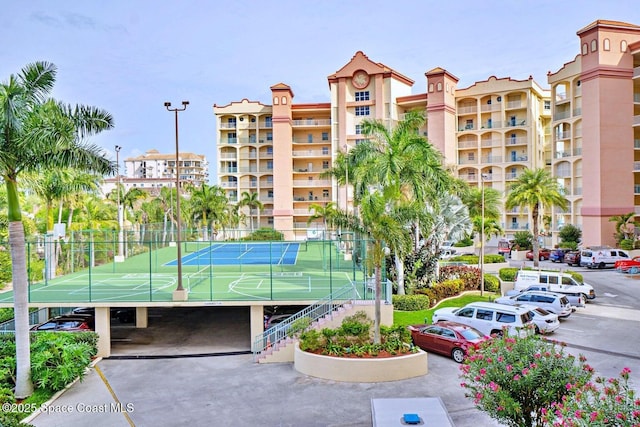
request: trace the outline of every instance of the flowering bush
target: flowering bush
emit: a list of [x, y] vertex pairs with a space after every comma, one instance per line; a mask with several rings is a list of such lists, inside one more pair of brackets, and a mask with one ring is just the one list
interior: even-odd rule
[[547, 426], [557, 427], [592, 426], [640, 426], [640, 398], [635, 396], [635, 392], [628, 384], [630, 370], [624, 367], [619, 378], [606, 379], [602, 377], [597, 377], [594, 382], [589, 382], [573, 394], [564, 396], [561, 402], [552, 404], [548, 411], [543, 411], [543, 419]]
[[544, 340], [537, 336], [531, 336], [522, 338], [505, 336], [494, 338], [485, 342], [476, 350], [471, 349], [467, 359], [461, 367], [462, 387], [466, 389], [465, 395], [474, 401], [475, 406], [503, 424], [516, 427], [542, 426], [545, 410], [551, 407], [553, 402], [561, 402], [564, 396], [572, 395], [592, 378], [593, 370], [581, 356], [577, 362], [575, 355], [565, 354], [563, 346]]

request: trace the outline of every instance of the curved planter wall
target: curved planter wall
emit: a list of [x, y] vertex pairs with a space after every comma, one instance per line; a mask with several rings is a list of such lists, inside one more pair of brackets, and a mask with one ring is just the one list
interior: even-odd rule
[[297, 343], [294, 354], [294, 369], [303, 374], [324, 379], [346, 382], [381, 382], [402, 380], [424, 375], [428, 373], [427, 353], [421, 350], [417, 353], [394, 357], [377, 359], [373, 358], [344, 358], [313, 354], [300, 350]]

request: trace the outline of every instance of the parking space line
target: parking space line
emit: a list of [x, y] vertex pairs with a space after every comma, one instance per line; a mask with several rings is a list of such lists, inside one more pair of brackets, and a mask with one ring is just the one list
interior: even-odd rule
[[[94, 368], [107, 388], [115, 402], [119, 405], [117, 406], [124, 408], [125, 406], [120, 402], [111, 386], [101, 370], [97, 364], [94, 367]], [[130, 426], [135, 427], [135, 425], [129, 416], [127, 411], [123, 409], [122, 413]]]

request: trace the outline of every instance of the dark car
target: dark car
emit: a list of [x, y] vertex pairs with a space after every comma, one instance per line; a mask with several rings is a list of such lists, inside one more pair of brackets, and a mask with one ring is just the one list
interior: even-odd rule
[[[135, 319], [135, 308], [131, 307], [118, 308], [116, 307], [110, 307], [110, 315], [112, 319], [118, 319], [122, 323], [132, 323]], [[71, 314], [87, 314], [95, 317], [95, 307], [79, 307], [72, 310]]]
[[[541, 248], [539, 250], [539, 260], [546, 260], [550, 259], [551, 252], [549, 249]], [[529, 260], [533, 260], [533, 250], [531, 250], [526, 253], [526, 258]]]
[[564, 262], [568, 264], [566, 265], [573, 266], [579, 266], [580, 264], [580, 251], [570, 251], [565, 254], [564, 258]]
[[407, 326], [410, 332], [415, 345], [426, 351], [441, 354], [450, 357], [455, 361], [459, 363], [463, 362], [469, 348], [473, 348], [489, 338], [474, 328], [454, 322], [448, 321], [441, 321], [436, 324], [430, 325], [423, 324]]
[[549, 260], [555, 263], [556, 262], [564, 262], [564, 260], [565, 254], [569, 251], [566, 249], [555, 249], [550, 253]]
[[69, 315], [57, 316], [41, 324], [35, 326], [30, 329], [34, 331], [94, 331], [94, 318], [89, 315], [84, 315], [80, 314], [76, 315]]

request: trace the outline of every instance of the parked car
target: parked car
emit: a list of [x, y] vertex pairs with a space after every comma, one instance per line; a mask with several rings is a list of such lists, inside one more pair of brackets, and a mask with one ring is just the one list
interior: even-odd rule
[[637, 256], [630, 259], [618, 260], [614, 263], [614, 268], [619, 272], [625, 273], [634, 274], [640, 273], [640, 256]]
[[580, 266], [590, 268], [595, 268], [602, 269], [608, 267], [614, 267], [616, 261], [621, 260], [630, 259], [629, 255], [623, 250], [601, 247], [593, 247], [591, 248], [583, 249], [581, 252]]
[[549, 260], [555, 263], [556, 262], [564, 262], [564, 258], [566, 254], [570, 250], [566, 249], [555, 249], [550, 253], [549, 258]]
[[445, 321], [452, 321], [466, 325], [475, 328], [485, 335], [491, 336], [492, 334], [502, 335], [505, 329], [508, 335], [526, 336], [531, 335], [527, 328], [533, 328], [533, 324], [528, 310], [519, 307], [487, 302], [474, 302], [462, 307], [448, 307], [439, 309], [434, 312], [432, 318], [434, 323]]
[[528, 291], [512, 296], [506, 296], [497, 298], [495, 302], [499, 304], [513, 305], [526, 304], [532, 305], [540, 307], [557, 315], [561, 318], [567, 318], [572, 314], [573, 309], [566, 296], [556, 293], [540, 291]]
[[530, 313], [534, 324], [536, 333], [541, 334], [546, 334], [551, 333], [558, 329], [560, 325], [559, 319], [557, 315], [548, 311], [543, 308], [537, 306], [524, 304], [519, 306], [530, 309]]
[[477, 330], [469, 326], [453, 322], [442, 321], [436, 324], [426, 325], [425, 324], [408, 326], [414, 344], [427, 352], [433, 352], [450, 357], [459, 364], [463, 362], [469, 348], [473, 348], [489, 338]]
[[586, 306], [586, 301], [582, 294], [579, 292], [572, 293], [564, 291], [560, 292], [556, 290], [552, 290], [550, 286], [546, 285], [539, 284], [537, 285], [532, 285], [520, 291], [516, 290], [510, 290], [505, 293], [505, 296], [512, 296], [517, 295], [523, 292], [532, 291], [537, 291], [554, 292], [559, 293], [567, 297], [570, 303], [574, 308], [578, 307], [582, 308]]
[[[135, 319], [136, 312], [135, 308], [131, 307], [117, 308], [119, 307], [110, 307], [110, 315], [112, 319], [116, 319], [123, 323], [132, 323]], [[79, 307], [72, 310], [71, 314], [87, 314], [95, 317], [95, 307]]]
[[32, 327], [31, 331], [94, 331], [94, 318], [89, 315], [64, 315], [55, 317], [41, 324]]
[[569, 266], [579, 266], [580, 264], [580, 251], [568, 251], [564, 256], [564, 262]]
[[[550, 257], [551, 251], [548, 249], [544, 248], [540, 248], [539, 251], [539, 260], [548, 260]], [[533, 260], [534, 255], [533, 254], [533, 250], [531, 250], [526, 253], [526, 258], [529, 260]]]
[[563, 273], [559, 271], [547, 271], [525, 270], [518, 270], [514, 286], [514, 290], [522, 291], [532, 286], [536, 286], [540, 285], [548, 287], [548, 291], [565, 294], [582, 294], [585, 303], [588, 299], [596, 299], [595, 289], [589, 284], [585, 282], [580, 283], [568, 273]]

